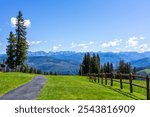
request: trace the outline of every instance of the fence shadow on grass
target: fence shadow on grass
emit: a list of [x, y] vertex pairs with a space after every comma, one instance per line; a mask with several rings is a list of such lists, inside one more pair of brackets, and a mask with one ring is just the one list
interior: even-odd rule
[[121, 89], [114, 88], [110, 86], [103, 85], [104, 87], [114, 91], [123, 95], [131, 98], [135, 100], [146, 100], [144, 99], [143, 99], [137, 96], [132, 93], [132, 94], [121, 90]]

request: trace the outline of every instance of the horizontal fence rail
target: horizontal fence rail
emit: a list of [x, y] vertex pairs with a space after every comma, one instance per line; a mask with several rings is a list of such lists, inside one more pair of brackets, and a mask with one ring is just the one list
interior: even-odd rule
[[[150, 80], [150, 77], [148, 76], [137, 75], [131, 74], [114, 73], [113, 73], [101, 73], [97, 74], [85, 74], [88, 76], [89, 80], [90, 81], [94, 81], [95, 83], [98, 79], [98, 83], [100, 83], [100, 78], [101, 80], [101, 84], [105, 84], [106, 85], [108, 84], [108, 80], [110, 80], [110, 85], [113, 86], [113, 82], [119, 82], [120, 84], [120, 89], [123, 89], [123, 84], [129, 84], [130, 88], [130, 93], [133, 93], [133, 86], [135, 86], [141, 88], [146, 89], [147, 100], [150, 100], [150, 82], [149, 84]], [[133, 79], [135, 79], [136, 78], [142, 78], [144, 81], [145, 79], [146, 85], [145, 87], [140, 85], [136, 84], [133, 83]], [[129, 82], [125, 82], [123, 81], [124, 77], [128, 77]]]

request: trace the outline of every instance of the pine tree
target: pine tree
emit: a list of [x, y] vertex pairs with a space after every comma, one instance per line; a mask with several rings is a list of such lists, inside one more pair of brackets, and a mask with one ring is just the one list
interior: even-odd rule
[[86, 73], [90, 73], [91, 71], [91, 67], [90, 63], [91, 65], [91, 60], [90, 53], [87, 53], [86, 64], [87, 65], [85, 65], [87, 69], [86, 68]]
[[27, 52], [28, 46], [28, 44], [26, 40], [26, 28], [24, 24], [24, 21], [23, 16], [21, 12], [22, 11], [19, 11], [18, 16], [15, 18], [17, 18], [16, 29], [16, 37], [17, 41], [16, 48], [16, 66], [20, 67], [20, 65], [24, 65], [23, 64], [26, 59]]
[[104, 73], [106, 73], [107, 69], [106, 63], [105, 62], [103, 67]]
[[84, 56], [82, 64], [80, 66], [80, 72], [78, 73], [82, 74], [80, 73], [85, 74], [92, 72], [91, 71], [91, 65], [90, 67], [91, 61], [90, 63], [91, 60], [90, 53], [85, 53]]
[[111, 62], [110, 64], [110, 72], [111, 74], [114, 70], [113, 64]]
[[7, 54], [7, 58], [6, 62], [8, 66], [10, 69], [14, 69], [15, 67], [15, 63], [16, 55], [15, 57], [16, 47], [16, 39], [14, 34], [12, 33], [14, 32], [10, 32], [8, 40], [9, 45], [8, 43], [6, 51]]
[[93, 54], [93, 57], [91, 59], [91, 73], [98, 73], [97, 68], [97, 59], [95, 54]]
[[87, 56], [85, 52], [82, 64], [79, 66], [81, 66], [80, 69], [81, 74], [86, 74], [86, 66], [85, 68]]
[[97, 56], [97, 72], [100, 73], [100, 58], [98, 53]]

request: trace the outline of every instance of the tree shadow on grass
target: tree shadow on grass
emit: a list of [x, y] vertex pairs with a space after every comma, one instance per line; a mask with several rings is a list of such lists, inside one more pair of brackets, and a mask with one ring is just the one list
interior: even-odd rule
[[132, 93], [129, 93], [124, 91], [120, 89], [114, 88], [110, 86], [103, 85], [104, 87], [114, 91], [123, 95], [131, 98], [135, 100], [144, 100], [144, 99], [137, 96]]

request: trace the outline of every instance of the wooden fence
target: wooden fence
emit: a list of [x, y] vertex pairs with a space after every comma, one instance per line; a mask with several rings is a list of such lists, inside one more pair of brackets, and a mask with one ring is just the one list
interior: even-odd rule
[[[102, 73], [98, 74], [87, 74], [89, 77], [89, 81], [91, 80], [96, 82], [97, 79], [99, 84], [100, 82], [100, 78], [101, 80], [101, 84], [104, 84], [104, 81], [106, 86], [108, 84], [107, 81], [110, 80], [110, 84], [112, 87], [114, 82], [119, 82], [120, 84], [120, 89], [123, 89], [123, 83], [125, 84], [129, 84], [130, 88], [130, 93], [134, 92], [133, 91], [133, 86], [139, 87], [145, 89], [146, 89], [147, 100], [150, 100], [150, 80], [149, 76], [134, 75], [130, 74], [114, 73]], [[146, 85], [145, 87], [137, 84], [135, 84], [131, 81], [136, 78], [140, 78], [145, 80], [146, 84]], [[128, 77], [129, 82], [124, 82], [123, 79], [124, 77]], [[117, 79], [115, 78], [118, 77]]]

